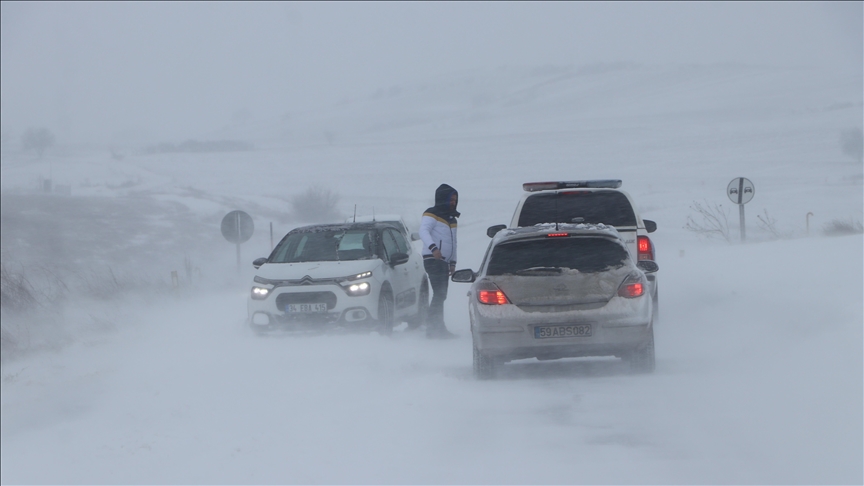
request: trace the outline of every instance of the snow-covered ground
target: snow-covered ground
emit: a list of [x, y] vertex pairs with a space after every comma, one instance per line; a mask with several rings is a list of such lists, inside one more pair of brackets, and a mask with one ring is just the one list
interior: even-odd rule
[[[121, 281], [166, 282], [172, 269], [180, 272], [182, 286], [176, 291], [129, 290], [115, 301], [70, 300], [54, 310], [51, 325], [4, 316], [4, 324], [26, 329], [32, 342], [55, 347], [20, 354], [2, 363], [0, 481], [13, 483], [862, 483], [864, 453], [862, 331], [864, 324], [864, 239], [861, 234], [827, 237], [822, 230], [836, 220], [862, 222], [864, 167], [840, 152], [839, 132], [862, 125], [862, 74], [736, 65], [674, 66], [613, 65], [551, 70], [510, 69], [461, 73], [282, 120], [250, 122], [200, 137], [252, 141], [256, 151], [218, 154], [139, 155], [127, 146], [122, 160], [112, 160], [107, 150], [62, 146], [39, 162], [27, 154], [3, 152], [3, 260], [103, 275], [109, 266]], [[662, 318], [656, 329], [657, 371], [649, 376], [634, 376], [615, 358], [508, 363], [499, 381], [473, 380], [465, 287], [452, 283], [444, 314], [459, 340], [429, 342], [419, 333], [256, 336], [243, 326], [253, 258], [269, 253], [271, 221], [278, 237], [300, 222], [289, 201], [315, 184], [338, 195], [340, 214], [399, 213], [415, 227], [440, 182], [460, 190], [460, 267], [477, 267], [488, 242], [485, 227], [509, 221], [524, 181], [621, 177], [646, 218], [655, 220]], [[683, 228], [695, 202], [720, 205], [728, 211], [732, 243], [705, 239]], [[233, 209], [244, 209], [256, 219], [256, 236], [242, 247], [244, 266], [238, 275], [233, 247], [218, 233], [221, 216]], [[729, 180], [743, 176], [754, 182], [757, 194], [746, 207], [748, 243], [738, 242], [738, 213], [724, 193]], [[38, 180], [50, 174], [56, 184], [71, 185], [72, 196], [35, 196]], [[185, 278], [185, 258], [194, 266], [192, 283]], [[773, 222], [774, 235], [756, 216]]]

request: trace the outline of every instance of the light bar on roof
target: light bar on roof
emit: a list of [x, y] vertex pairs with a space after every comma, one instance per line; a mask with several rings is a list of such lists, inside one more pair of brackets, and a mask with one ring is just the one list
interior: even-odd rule
[[548, 190], [572, 188], [617, 188], [621, 186], [622, 180], [583, 180], [581, 181], [561, 181], [539, 182], [523, 183], [523, 190], [530, 192], [534, 192], [544, 190]]

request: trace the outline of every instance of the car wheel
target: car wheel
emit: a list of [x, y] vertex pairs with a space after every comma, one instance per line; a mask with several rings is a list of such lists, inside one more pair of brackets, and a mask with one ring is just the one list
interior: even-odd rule
[[379, 323], [379, 334], [388, 336], [392, 334], [394, 323], [394, 303], [388, 291], [383, 291], [379, 299], [378, 313]]
[[652, 325], [647, 342], [632, 352], [629, 358], [630, 366], [631, 371], [638, 373], [650, 373], [654, 371], [655, 367], [655, 351], [653, 325]]
[[407, 321], [409, 329], [416, 329], [421, 326], [425, 322], [429, 306], [429, 293], [428, 282], [424, 279], [419, 293], [418, 304], [418, 311], [416, 315], [411, 317]]
[[482, 380], [491, 379], [495, 377], [497, 373], [498, 363], [493, 359], [484, 355], [474, 345], [473, 350], [473, 368], [475, 377]]
[[659, 289], [655, 289], [655, 292], [653, 298], [653, 320], [655, 323], [659, 321]]

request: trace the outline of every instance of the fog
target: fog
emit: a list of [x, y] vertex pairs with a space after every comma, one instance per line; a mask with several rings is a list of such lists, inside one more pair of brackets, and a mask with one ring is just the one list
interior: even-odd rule
[[378, 89], [416, 82], [438, 75], [473, 69], [487, 70], [503, 66], [584, 65], [595, 63], [738, 63], [759, 65], [820, 67], [830, 76], [837, 70], [857, 70], [862, 56], [861, 2], [765, 3], [479, 3], [179, 3], [64, 3], [2, 2], [2, 127], [17, 134], [30, 125], [48, 126], [69, 142], [146, 142], [201, 137], [236, 120], [269, 120], [367, 96]]
[[[2, 3], [0, 217], [3, 281], [0, 401], [0, 483], [11, 483], [750, 484], [861, 484], [864, 480], [864, 173], [859, 146], [864, 114], [862, 3]], [[400, 323], [390, 338], [369, 331], [255, 335], [245, 322], [254, 258], [269, 254], [273, 241], [299, 225], [344, 220], [354, 214], [400, 214], [415, 231], [440, 182], [459, 190], [459, 267], [477, 269], [489, 242], [486, 227], [510, 221], [525, 181], [621, 178], [643, 218], [654, 220], [661, 316], [655, 327], [657, 367], [651, 375], [635, 375], [616, 357], [506, 363], [496, 381], [474, 380], [466, 285], [451, 283], [444, 316], [456, 340], [434, 341]], [[237, 253], [219, 232], [222, 217], [237, 208], [252, 215], [256, 231]], [[739, 232], [738, 208], [724, 193], [729, 180], [744, 176], [753, 182], [756, 194], [745, 207], [746, 241]], [[54, 144], [28, 147], [21, 135], [41, 126], [55, 135]], [[712, 234], [700, 206], [724, 223]]]

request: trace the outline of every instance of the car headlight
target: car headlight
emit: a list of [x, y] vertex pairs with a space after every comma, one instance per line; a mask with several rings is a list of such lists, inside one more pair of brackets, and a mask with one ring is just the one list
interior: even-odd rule
[[345, 280], [349, 281], [353, 281], [365, 278], [371, 277], [372, 275], [372, 271], [368, 271], [354, 275], [346, 277], [345, 276]]
[[264, 300], [269, 295], [270, 291], [268, 288], [255, 286], [251, 290], [251, 298], [257, 300]]
[[349, 295], [354, 296], [360, 296], [369, 294], [371, 290], [371, 285], [367, 282], [359, 282], [350, 284], [343, 287]]

